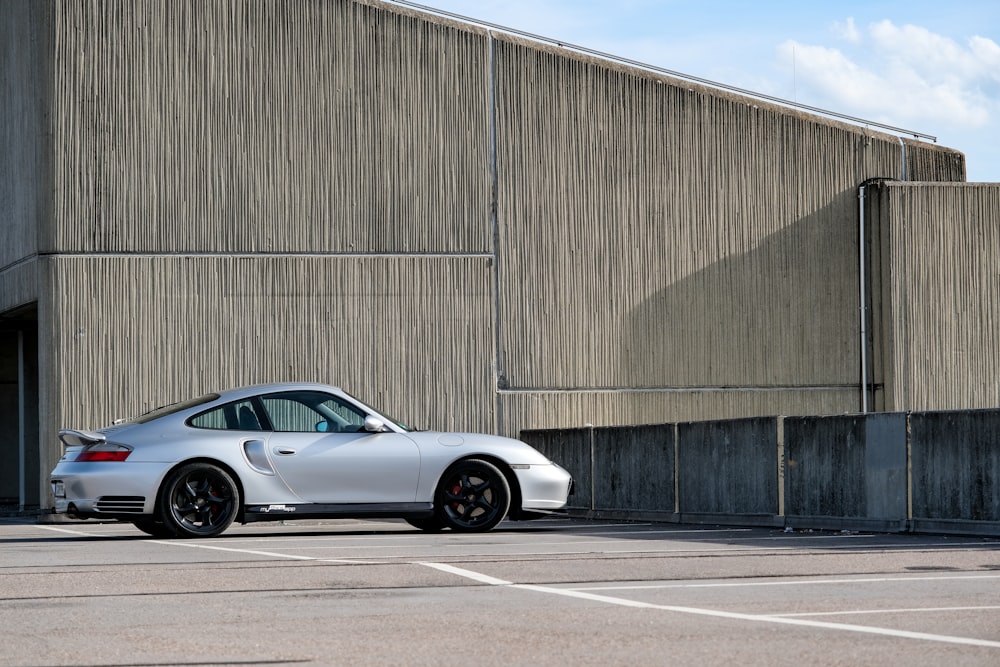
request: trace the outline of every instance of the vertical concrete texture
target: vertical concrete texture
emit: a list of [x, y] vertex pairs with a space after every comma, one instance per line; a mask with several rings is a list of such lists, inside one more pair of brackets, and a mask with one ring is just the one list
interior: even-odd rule
[[872, 210], [873, 272], [871, 305], [873, 318], [873, 370], [875, 383], [884, 384], [884, 398], [875, 407], [884, 411], [973, 409], [1000, 406], [1000, 279], [996, 266], [1000, 251], [1000, 184], [916, 184], [882, 181], [868, 188], [867, 206]]
[[777, 417], [762, 417], [746, 419], [684, 423], [678, 425], [677, 467], [678, 485], [678, 505], [682, 520], [696, 519], [700, 515], [714, 515], [720, 520], [742, 521], [751, 518], [767, 521], [778, 514], [778, 474]]
[[593, 430], [594, 490], [594, 507], [613, 511], [642, 510], [644, 515], [655, 513], [672, 514], [675, 509], [675, 428], [673, 424], [598, 428]]
[[797, 525], [804, 517], [807, 525], [817, 528], [820, 517], [836, 518], [835, 525], [843, 526], [843, 519], [870, 520], [868, 527], [897, 530], [905, 526], [907, 515], [907, 487], [906, 416], [902, 414], [875, 414], [822, 417], [784, 417], [784, 452], [785, 514], [790, 525]]
[[[0, 238], [0, 272], [6, 272], [13, 264], [31, 259], [38, 251], [39, 232], [48, 226], [52, 195], [51, 184], [52, 155], [47, 125], [51, 101], [52, 83], [50, 74], [53, 30], [51, 23], [51, 3], [26, 0], [11, 0], [0, 5], [0, 147]], [[0, 312], [37, 299], [37, 293], [3, 289], [0, 293]]]
[[[857, 411], [860, 379], [858, 185], [874, 177], [941, 182], [965, 179], [964, 157], [957, 151], [908, 140], [369, 0], [181, 0], [9, 1], [1, 3], [3, 152], [0, 156], [0, 312], [38, 302], [41, 467], [53, 463], [59, 426], [98, 427], [115, 418], [225, 385], [284, 379], [319, 380], [341, 385], [417, 426], [514, 433], [526, 429]], [[960, 230], [942, 246], [955, 259], [986, 251], [972, 242], [997, 209], [995, 189], [942, 195], [918, 207], [927, 183], [887, 197], [879, 247], [888, 253], [878, 290], [875, 384], [887, 409], [996, 401], [996, 348], [989, 332], [1000, 298], [987, 269], [969, 272], [961, 290], [949, 286], [948, 262], [928, 262], [935, 227]], [[924, 371], [912, 350], [930, 349], [945, 339], [944, 354]], [[928, 237], [896, 237], [913, 219]]]
[[914, 520], [933, 525], [934, 520], [955, 521], [1000, 522], [1000, 410], [913, 413], [909, 416], [912, 477], [912, 515]]

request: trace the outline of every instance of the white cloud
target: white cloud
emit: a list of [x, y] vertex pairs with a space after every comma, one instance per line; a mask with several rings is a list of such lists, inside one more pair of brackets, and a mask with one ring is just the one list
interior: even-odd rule
[[849, 17], [845, 23], [835, 22], [833, 25], [834, 34], [844, 41], [856, 44], [860, 43], [862, 38], [861, 34], [856, 27], [853, 17]]
[[[994, 90], [1000, 82], [1000, 46], [988, 38], [972, 37], [965, 46], [922, 27], [910, 25], [898, 26], [887, 20], [869, 25], [865, 41], [860, 35], [843, 50], [788, 41], [779, 47], [779, 55], [787, 62], [794, 61], [799, 92], [818, 97], [814, 104], [864, 115], [875, 115], [874, 120], [890, 119], [894, 122], [935, 122], [958, 128], [983, 128], [1000, 114], [1000, 103]], [[849, 19], [841, 33], [854, 25]], [[806, 101], [801, 93], [798, 100]]]

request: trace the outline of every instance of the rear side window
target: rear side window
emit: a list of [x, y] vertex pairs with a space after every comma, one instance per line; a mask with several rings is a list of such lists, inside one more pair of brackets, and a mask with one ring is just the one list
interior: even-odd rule
[[190, 426], [197, 428], [220, 430], [260, 431], [264, 429], [251, 400], [244, 400], [217, 407], [192, 417], [188, 422]]

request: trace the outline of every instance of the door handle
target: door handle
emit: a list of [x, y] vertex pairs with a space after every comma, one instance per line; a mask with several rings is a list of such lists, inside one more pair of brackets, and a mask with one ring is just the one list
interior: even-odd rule
[[274, 448], [274, 453], [278, 455], [294, 455], [296, 452], [296, 450], [288, 447], [283, 447], [279, 446]]

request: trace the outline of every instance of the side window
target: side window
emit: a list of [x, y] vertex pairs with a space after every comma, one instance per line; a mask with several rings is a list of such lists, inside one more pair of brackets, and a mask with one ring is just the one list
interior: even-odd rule
[[318, 412], [302, 400], [301, 394], [290, 393], [282, 395], [274, 395], [261, 397], [266, 411], [276, 431], [293, 432], [316, 432], [318, 423], [324, 421], [323, 415]]
[[366, 416], [365, 413], [335, 396], [319, 392], [287, 392], [261, 397], [267, 413], [276, 431], [297, 432], [357, 432], [361, 430]]
[[336, 397], [330, 396], [321, 404], [331, 417], [330, 422], [333, 427], [329, 430], [339, 430], [343, 432], [357, 432], [363, 429], [364, 421], [367, 415], [352, 405], [343, 401]]
[[191, 427], [220, 430], [235, 430], [258, 431], [263, 430], [250, 400], [245, 400], [234, 403], [227, 404], [199, 414], [188, 420]]

